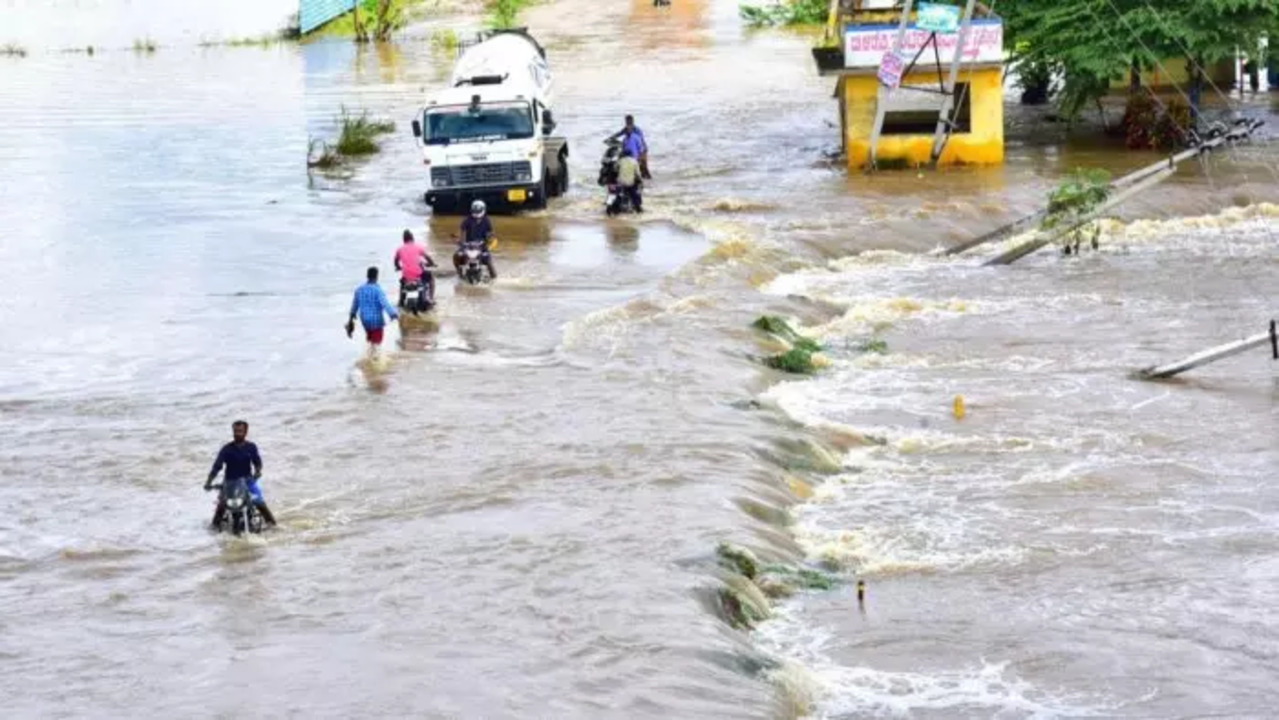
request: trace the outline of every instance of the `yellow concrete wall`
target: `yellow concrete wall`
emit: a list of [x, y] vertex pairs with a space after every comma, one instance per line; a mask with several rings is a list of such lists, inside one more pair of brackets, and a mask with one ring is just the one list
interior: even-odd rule
[[[938, 162], [943, 165], [964, 164], [988, 165], [1001, 164], [1004, 158], [1004, 125], [1003, 121], [1002, 70], [997, 68], [969, 71], [960, 69], [959, 82], [970, 82], [971, 133], [952, 134]], [[840, 96], [846, 120], [844, 144], [849, 167], [855, 169], [865, 167], [869, 162], [869, 147], [876, 110], [879, 81], [875, 76], [846, 76], [841, 80], [843, 92]], [[933, 139], [931, 135], [881, 135], [877, 156], [881, 162], [905, 162], [914, 166], [929, 163]], [[935, 71], [910, 73], [903, 84], [936, 85], [937, 79]]]
[[[1188, 92], [1190, 80], [1185, 58], [1171, 58], [1162, 61], [1162, 68], [1143, 71], [1141, 76], [1144, 87], [1160, 89], [1170, 89], [1175, 85]], [[1205, 66], [1206, 73], [1212, 82], [1224, 90], [1234, 86], [1236, 74], [1235, 62], [1230, 59]], [[1111, 90], [1128, 90], [1130, 77], [1126, 76], [1112, 80], [1110, 86]], [[1206, 90], [1212, 89], [1209, 85]]]

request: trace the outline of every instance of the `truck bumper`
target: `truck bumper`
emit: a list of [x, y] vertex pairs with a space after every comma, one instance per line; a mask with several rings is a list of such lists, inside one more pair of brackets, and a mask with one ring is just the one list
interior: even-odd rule
[[425, 194], [425, 202], [434, 209], [445, 211], [454, 209], [465, 213], [474, 200], [482, 200], [490, 207], [520, 208], [525, 207], [543, 207], [547, 199], [542, 196], [542, 187], [536, 184], [523, 184], [496, 188], [463, 188], [455, 189], [449, 188], [428, 190]]

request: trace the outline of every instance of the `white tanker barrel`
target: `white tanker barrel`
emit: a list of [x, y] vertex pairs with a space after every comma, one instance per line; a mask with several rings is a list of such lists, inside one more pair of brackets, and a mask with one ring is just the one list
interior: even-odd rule
[[504, 78], [500, 82], [504, 90], [537, 98], [545, 105], [550, 105], [551, 73], [541, 48], [531, 37], [520, 33], [500, 33], [469, 48], [459, 57], [452, 74], [451, 83], [454, 87], [470, 83], [475, 78], [486, 78], [477, 84], [493, 84], [497, 82], [494, 78]]

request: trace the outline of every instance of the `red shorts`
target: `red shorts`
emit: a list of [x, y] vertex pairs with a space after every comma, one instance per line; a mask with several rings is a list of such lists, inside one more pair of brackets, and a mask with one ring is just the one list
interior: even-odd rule
[[379, 345], [383, 342], [384, 328], [380, 327], [376, 328], [365, 328], [367, 341], [374, 345]]

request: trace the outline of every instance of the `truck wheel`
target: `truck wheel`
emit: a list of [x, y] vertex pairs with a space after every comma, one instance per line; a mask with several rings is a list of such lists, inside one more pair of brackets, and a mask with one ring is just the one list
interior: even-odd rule
[[544, 165], [540, 181], [536, 191], [536, 199], [529, 205], [533, 209], [539, 210], [547, 207], [548, 193], [548, 189], [551, 184], [548, 180], [548, 171]]
[[561, 155], [560, 160], [559, 171], [557, 175], [556, 183], [558, 191], [556, 196], [562, 196], [566, 194], [569, 188], [569, 171], [565, 157]]

